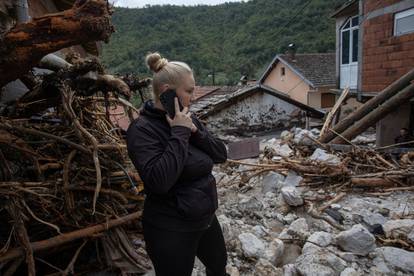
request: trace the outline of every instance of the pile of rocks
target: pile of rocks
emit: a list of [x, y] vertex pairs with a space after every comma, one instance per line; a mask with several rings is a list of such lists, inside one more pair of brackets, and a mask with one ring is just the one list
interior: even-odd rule
[[[336, 192], [326, 189], [315, 190], [305, 185], [302, 177], [293, 171], [282, 173], [271, 171], [250, 178], [246, 183], [244, 172], [251, 167], [242, 164], [231, 166], [227, 165], [215, 167], [214, 174], [217, 180], [220, 203], [217, 215], [223, 231], [228, 251], [228, 273], [233, 276], [242, 275], [284, 275], [288, 276], [301, 275], [414, 275], [414, 204], [414, 193], [410, 191], [397, 192], [384, 196], [378, 196], [350, 193], [330, 205], [315, 217], [310, 210], [314, 202], [325, 203], [336, 196]], [[276, 154], [289, 156], [295, 150], [289, 146], [281, 144], [282, 139], [296, 139], [299, 144], [313, 143], [308, 135], [317, 135], [315, 131], [298, 130], [297, 133], [283, 133], [280, 139], [273, 139], [264, 142], [260, 148], [273, 147]], [[310, 157], [311, 160], [333, 164], [341, 162], [338, 156], [317, 148]], [[199, 261], [193, 275], [205, 275]], [[260, 163], [262, 156], [258, 159], [244, 160], [248, 163]]]

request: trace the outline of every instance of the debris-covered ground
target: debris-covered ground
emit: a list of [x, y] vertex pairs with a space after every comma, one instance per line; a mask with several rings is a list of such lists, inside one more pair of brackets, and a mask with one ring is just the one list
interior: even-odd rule
[[[261, 142], [261, 154], [259, 158], [239, 161], [229, 162], [215, 168], [214, 174], [217, 179], [220, 203], [217, 214], [223, 229], [228, 250], [228, 273], [233, 276], [239, 275], [414, 275], [414, 191], [409, 180], [414, 170], [408, 154], [395, 161], [389, 156], [367, 148], [354, 146], [351, 152], [330, 154], [328, 149], [322, 149], [315, 139], [319, 133], [315, 130], [310, 131], [295, 129], [290, 132], [283, 132], [280, 139], [269, 139]], [[193, 275], [204, 275], [202, 266], [198, 261]], [[366, 144], [370, 137], [360, 136], [355, 141], [359, 140]]]

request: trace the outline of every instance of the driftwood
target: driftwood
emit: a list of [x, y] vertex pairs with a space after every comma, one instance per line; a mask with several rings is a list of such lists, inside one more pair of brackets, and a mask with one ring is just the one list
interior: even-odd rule
[[336, 137], [336, 133], [342, 133], [356, 122], [365, 117], [369, 113], [383, 103], [395, 95], [409, 84], [414, 78], [414, 68], [406, 74], [383, 90], [383, 91], [376, 96], [371, 99], [358, 109], [339, 122], [338, 124], [333, 127], [333, 131], [328, 131], [320, 138], [320, 142], [327, 143]]
[[110, 20], [110, 10], [106, 0], [78, 0], [71, 9], [65, 11], [36, 18], [27, 23], [18, 24], [4, 35], [0, 41], [0, 87], [18, 78], [27, 72], [39, 62], [45, 55], [67, 47], [93, 41], [108, 41], [109, 37], [114, 30]]

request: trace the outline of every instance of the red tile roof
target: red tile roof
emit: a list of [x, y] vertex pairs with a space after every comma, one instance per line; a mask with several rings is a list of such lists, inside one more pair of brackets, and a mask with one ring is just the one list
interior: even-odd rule
[[194, 90], [194, 94], [193, 99], [194, 101], [197, 100], [202, 97], [215, 91], [221, 87], [219, 86], [196, 86]]

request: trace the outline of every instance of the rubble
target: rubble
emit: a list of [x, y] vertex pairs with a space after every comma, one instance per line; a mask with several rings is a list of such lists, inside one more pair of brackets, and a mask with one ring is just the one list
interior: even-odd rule
[[274, 172], [270, 172], [264, 176], [262, 182], [262, 193], [265, 194], [269, 192], [274, 192], [272, 193], [278, 192], [284, 183], [285, 181], [285, 177], [282, 175], [278, 173]]
[[279, 239], [275, 238], [274, 240], [269, 243], [263, 255], [263, 258], [270, 262], [270, 263], [275, 265], [281, 263], [283, 254], [284, 252], [284, 242]]
[[336, 156], [332, 154], [328, 154], [325, 150], [318, 148], [317, 148], [311, 156], [310, 159], [311, 160], [322, 162], [332, 165], [337, 165], [340, 163], [340, 159]]
[[379, 267], [384, 270], [385, 274], [392, 274], [392, 271], [400, 271], [407, 274], [414, 274], [414, 252], [409, 252], [405, 250], [399, 248], [391, 247], [381, 247], [377, 248], [375, 252], [377, 256], [374, 261], [377, 265]]
[[254, 235], [250, 233], [243, 233], [238, 236], [239, 241], [240, 240], [244, 255], [247, 257], [252, 257], [259, 258], [264, 254], [265, 244], [258, 238]]
[[336, 242], [339, 247], [344, 250], [350, 252], [360, 255], [366, 255], [374, 250], [375, 250], [375, 238], [366, 228], [359, 224], [357, 224], [350, 229], [346, 231], [340, 232], [336, 237]]
[[[270, 143], [285, 143], [294, 151], [290, 156], [275, 160], [271, 154], [266, 156], [263, 146], [260, 158], [231, 162], [215, 167], [216, 174], [227, 181], [220, 181], [219, 188], [221, 192], [218, 213], [225, 215], [226, 219], [219, 219], [223, 227], [229, 254], [229, 268], [236, 268], [239, 275], [366, 275], [411, 275], [410, 267], [403, 259], [409, 258], [414, 250], [413, 233], [410, 224], [414, 217], [414, 193], [407, 173], [403, 173], [397, 176], [398, 172], [411, 172], [411, 164], [399, 163], [399, 167], [394, 167], [390, 156], [368, 149], [355, 147], [352, 151], [335, 152], [316, 143], [312, 142], [310, 146], [296, 145], [294, 141], [295, 133], [305, 136], [303, 131], [294, 128], [294, 132], [284, 132], [284, 139], [273, 138]], [[327, 156], [332, 155], [338, 159], [330, 164], [328, 159], [310, 160], [315, 151]], [[389, 177], [398, 179], [391, 186], [381, 180]], [[401, 254], [403, 258], [400, 263], [393, 259], [394, 254]], [[245, 239], [243, 248], [240, 238], [241, 233]], [[367, 184], [374, 179], [375, 185]], [[311, 131], [315, 137], [318, 131]], [[268, 141], [262, 143], [269, 145]]]
[[303, 205], [304, 202], [300, 193], [298, 189], [292, 186], [286, 186], [282, 188], [281, 191], [283, 198], [288, 205], [293, 206], [298, 206]]
[[403, 219], [399, 220], [390, 220], [383, 224], [383, 228], [386, 236], [388, 238], [403, 239], [407, 239], [410, 234], [412, 235], [414, 231], [414, 219]]

